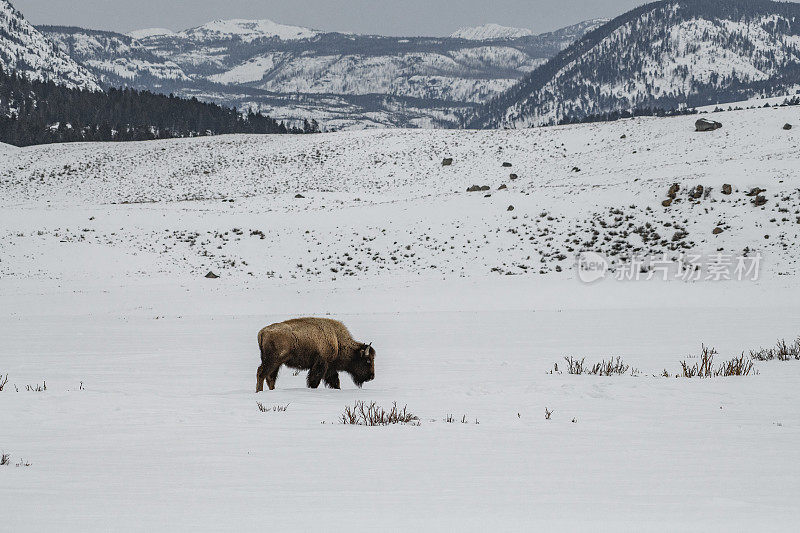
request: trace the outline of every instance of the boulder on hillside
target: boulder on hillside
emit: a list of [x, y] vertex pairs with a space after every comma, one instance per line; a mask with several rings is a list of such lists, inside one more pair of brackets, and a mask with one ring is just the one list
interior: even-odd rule
[[701, 198], [703, 194], [704, 190], [704, 186], [702, 185], [697, 185], [689, 191], [689, 197], [696, 200]]
[[715, 235], [719, 235], [719, 234], [723, 233], [724, 230], [720, 227], [715, 227], [712, 233]]
[[490, 190], [490, 186], [486, 185], [482, 186], [474, 185], [467, 189], [467, 192], [479, 192], [488, 191]]
[[205, 278], [210, 279], [217, 279], [220, 277], [211, 271], [210, 271], [206, 274]]
[[786, 123], [783, 127], [784, 130], [791, 130], [793, 128], [792, 124]]
[[442, 162], [442, 166], [451, 166], [453, 163], [453, 158], [444, 158]]
[[515, 180], [518, 179], [518, 175], [514, 173], [511, 173], [509, 176], [509, 177], [511, 180]]
[[746, 196], [751, 197], [756, 197], [760, 195], [764, 192], [766, 192], [766, 190], [759, 187], [753, 187], [746, 195]]
[[719, 122], [703, 118], [697, 120], [695, 124], [697, 132], [702, 132], [713, 131], [722, 128], [722, 124]]
[[306, 198], [303, 195], [298, 193], [299, 194], [296, 194], [294, 198], [299, 199]]
[[724, 184], [722, 188], [722, 192], [724, 195], [728, 195], [732, 194], [732, 185], [728, 184]]
[[508, 162], [504, 162], [503, 164], [502, 162], [502, 167], [508, 168], [513, 166], [512, 163]]

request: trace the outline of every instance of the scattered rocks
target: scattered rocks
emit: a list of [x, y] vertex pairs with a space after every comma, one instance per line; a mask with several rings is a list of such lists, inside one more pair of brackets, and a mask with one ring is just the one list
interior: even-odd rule
[[702, 132], [713, 131], [722, 128], [722, 123], [703, 118], [697, 120], [695, 124], [697, 132]]
[[662, 203], [662, 206], [665, 207], [669, 207], [672, 205], [673, 199], [671, 198], [666, 200], [665, 199]]
[[442, 162], [442, 166], [451, 166], [453, 163], [454, 159], [452, 158], [444, 158]]
[[791, 124], [787, 123], [783, 126], [784, 131], [785, 130], [790, 130], [794, 127]]
[[753, 201], [753, 202], [756, 207], [759, 207], [764, 205], [768, 202], [767, 201], [766, 197], [762, 195], [757, 195]]
[[703, 185], [697, 185], [689, 191], [689, 197], [696, 200], [701, 198], [703, 194], [704, 190], [704, 189]]
[[486, 185], [482, 186], [474, 185], [467, 189], [467, 192], [479, 192], [488, 191], [490, 190], [490, 186]]
[[766, 192], [766, 190], [759, 187], [755, 187], [750, 190], [746, 195], [746, 196], [751, 197], [756, 197], [760, 195], [765, 192]]
[[670, 187], [670, 188], [667, 195], [670, 199], [675, 199], [680, 189], [680, 185], [676, 183]]
[[727, 195], [731, 195], [732, 193], [732, 185], [728, 184], [724, 184], [722, 188], [722, 194]]
[[672, 241], [675, 242], [680, 241], [684, 239], [688, 236], [688, 233], [684, 231], [678, 231], [673, 234]]
[[210, 279], [218, 279], [220, 276], [217, 275], [211, 271], [210, 271], [206, 274], [205, 278]]

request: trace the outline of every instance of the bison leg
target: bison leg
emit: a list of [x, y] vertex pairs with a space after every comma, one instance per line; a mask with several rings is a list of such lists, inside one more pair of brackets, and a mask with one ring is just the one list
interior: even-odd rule
[[277, 377], [280, 369], [280, 365], [278, 365], [266, 374], [266, 378], [267, 384], [270, 390], [274, 390]]
[[264, 369], [263, 364], [258, 367], [257, 372], [257, 381], [256, 392], [262, 392], [264, 387], [264, 381], [266, 377], [264, 373]]
[[324, 377], [324, 381], [327, 387], [334, 389], [340, 389], [340, 384], [338, 372], [336, 370], [329, 368], [327, 372]]
[[320, 383], [327, 372], [327, 364], [320, 362], [316, 362], [312, 367], [309, 372], [307, 376], [307, 384], [309, 388], [315, 389], [319, 387]]

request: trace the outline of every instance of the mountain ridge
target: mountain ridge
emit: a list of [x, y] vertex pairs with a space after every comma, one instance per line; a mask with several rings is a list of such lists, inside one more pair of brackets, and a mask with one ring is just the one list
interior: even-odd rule
[[97, 91], [101, 85], [91, 72], [68, 55], [60, 51], [40, 32], [25, 20], [21, 13], [14, 8], [8, 0], [0, 0], [0, 68], [8, 72], [15, 71], [35, 80], [52, 81], [69, 88], [77, 88]]
[[605, 113], [643, 108], [671, 109], [740, 100], [751, 96], [791, 93], [800, 81], [800, 5], [762, 0], [745, 1], [741, 0], [663, 0], [638, 7], [587, 33], [579, 40], [522, 79], [517, 85], [486, 103], [466, 124], [471, 127], [524, 127], [553, 124]]
[[88, 65], [107, 87], [121, 85], [192, 97], [246, 110], [252, 109], [289, 122], [315, 119], [329, 129], [373, 127], [456, 127], [464, 114], [474, 113], [474, 107], [509, 87], [600, 22], [585, 22], [540, 35], [482, 41], [444, 37], [391, 37], [324, 32], [265, 21], [233, 20], [217, 21], [180, 32], [168, 30], [143, 30], [126, 35], [52, 26], [41, 27], [49, 37], [81, 63]]

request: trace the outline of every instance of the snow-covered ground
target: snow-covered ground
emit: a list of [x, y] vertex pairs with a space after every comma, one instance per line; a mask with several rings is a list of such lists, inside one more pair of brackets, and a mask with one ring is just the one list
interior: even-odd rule
[[[0, 466], [0, 497], [8, 530], [233, 530], [263, 526], [285, 530], [611, 530], [792, 530], [800, 516], [793, 498], [800, 485], [799, 361], [756, 363], [757, 375], [702, 380], [663, 378], [697, 355], [703, 343], [719, 349], [718, 361], [800, 334], [800, 292], [797, 280], [800, 201], [796, 130], [782, 130], [784, 123], [800, 124], [800, 107], [715, 113], [724, 129], [704, 134], [693, 132], [694, 116], [516, 131], [377, 131], [300, 137], [239, 136], [146, 143], [0, 148], [0, 372], [10, 379], [0, 394], [0, 451], [10, 454], [11, 466]], [[276, 390], [255, 395], [256, 333], [264, 325], [298, 315], [333, 316], [377, 349], [376, 379], [359, 390], [343, 375], [343, 391], [305, 389], [304, 377], [283, 369]], [[758, 281], [577, 281], [574, 255], [583, 249], [608, 255], [614, 276], [632, 254], [763, 255]], [[356, 400], [405, 405], [420, 418], [420, 426], [356, 427], [340, 425], [337, 417]], [[587, 364], [618, 355], [640, 373], [609, 377], [565, 374], [564, 356], [586, 357]], [[285, 412], [259, 412], [256, 403], [289, 406]], [[745, 194], [754, 187], [765, 189], [762, 207]], [[673, 182], [681, 186], [671, 206], [662, 205]], [[489, 185], [490, 191], [465, 193], [471, 185]], [[695, 201], [688, 194], [697, 184], [705, 187]], [[47, 391], [26, 390], [46, 381]]]

